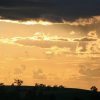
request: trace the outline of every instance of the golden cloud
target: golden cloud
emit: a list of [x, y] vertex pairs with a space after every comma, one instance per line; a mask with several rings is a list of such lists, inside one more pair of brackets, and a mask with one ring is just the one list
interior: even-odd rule
[[70, 48], [65, 48], [67, 47], [62, 48], [55, 46], [52, 47], [48, 49], [47, 48], [46, 54], [49, 55], [59, 55], [69, 53], [71, 53]]
[[30, 25], [37, 25], [38, 24], [47, 26], [45, 25], [52, 25], [53, 23], [49, 21], [44, 20], [46, 21], [39, 19], [41, 20], [34, 20], [22, 21], [14, 20], [4, 19], [0, 19], [0, 22], [12, 23], [17, 24]]
[[0, 22], [13, 23], [17, 24], [30, 25], [43, 25], [48, 26], [46, 25], [60, 24], [64, 24], [68, 25], [77, 26], [82, 25], [82, 26], [94, 24], [100, 23], [100, 16], [93, 16], [89, 18], [80, 18], [73, 21], [69, 21], [65, 19], [61, 19], [63, 20], [60, 22], [52, 22], [48, 20], [40, 19], [32, 20], [32, 19], [21, 21], [17, 20], [3, 19], [1, 16], [0, 18]]
[[72, 21], [69, 21], [63, 20], [63, 23], [70, 25], [76, 25], [74, 26], [82, 25], [82, 26], [94, 24], [100, 23], [100, 16], [94, 16], [90, 18], [80, 18], [76, 20], [71, 22]]
[[90, 31], [87, 35], [86, 37], [76, 38], [71, 39], [69, 38], [54, 36], [50, 36], [40, 32], [34, 34], [33, 36], [29, 37], [21, 37], [5, 38], [0, 38], [0, 42], [3, 43], [16, 45], [23, 46], [30, 46], [42, 48], [46, 50], [46, 54], [60, 55], [61, 54], [72, 54], [70, 53], [75, 54], [81, 56], [92, 56], [96, 57], [99, 56], [100, 52], [100, 40], [97, 35], [96, 31]]

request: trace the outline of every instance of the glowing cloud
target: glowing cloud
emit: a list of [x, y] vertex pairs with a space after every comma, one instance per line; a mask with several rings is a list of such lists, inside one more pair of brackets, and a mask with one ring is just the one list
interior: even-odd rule
[[59, 55], [63, 54], [70, 53], [70, 48], [65, 48], [67, 47], [61, 48], [60, 48], [56, 46], [52, 47], [46, 51], [46, 54], [49, 55]]
[[[100, 16], [93, 16], [89, 18], [80, 18], [73, 21], [68, 20], [64, 19], [63, 19], [59, 22], [60, 21], [56, 22], [50, 21], [49, 20], [45, 20], [41, 19], [41, 18], [36, 20], [32, 19], [26, 20], [25, 21], [17, 20], [3, 19], [4, 18], [0, 17], [0, 22], [14, 23], [17, 24], [30, 25], [42, 25], [46, 26], [56, 24], [64, 24], [73, 26], [77, 26], [81, 25], [82, 26], [94, 24], [100, 23]], [[73, 32], [70, 34], [74, 34], [74, 32]]]
[[4, 22], [11, 23], [19, 24], [30, 25], [37, 25], [38, 24], [47, 26], [45, 25], [52, 25], [52, 22], [40, 20], [34, 20], [22, 21], [14, 20], [4, 19], [0, 19], [0, 22]]
[[0, 38], [0, 41], [1, 43], [10, 44], [22, 46], [29, 46], [38, 47], [46, 50], [45, 53], [45, 54], [49, 55], [53, 55], [70, 54], [76, 55], [75, 54], [82, 57], [82, 56], [86, 57], [88, 56], [99, 57], [100, 51], [100, 40], [98, 36], [97, 35], [96, 31], [90, 31], [87, 35], [87, 36], [79, 38], [72, 38], [74, 39], [62, 37], [56, 36], [47, 35], [47, 34], [40, 32], [35, 33], [33, 36], [27, 37], [20, 37], [4, 38]]
[[72, 21], [69, 21], [63, 20], [63, 23], [70, 25], [76, 25], [74, 26], [83, 25], [81, 26], [89, 25], [93, 24], [100, 23], [100, 16], [94, 16], [90, 18], [80, 18], [76, 20], [71, 22]]

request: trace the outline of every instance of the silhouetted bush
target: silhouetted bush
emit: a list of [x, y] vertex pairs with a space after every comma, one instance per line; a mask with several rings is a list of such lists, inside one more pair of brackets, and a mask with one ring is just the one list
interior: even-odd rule
[[10, 86], [0, 86], [0, 100], [10, 100], [8, 99], [13, 100], [100, 100], [100, 92], [98, 92], [96, 88], [92, 87], [94, 88], [90, 91], [88, 90], [74, 89], [70, 88], [66, 88], [63, 86], [62, 85], [58, 86], [57, 85], [53, 86], [47, 86], [43, 84], [35, 84], [35, 86], [19, 86], [21, 85], [15, 86], [16, 85], [12, 86], [14, 85]]

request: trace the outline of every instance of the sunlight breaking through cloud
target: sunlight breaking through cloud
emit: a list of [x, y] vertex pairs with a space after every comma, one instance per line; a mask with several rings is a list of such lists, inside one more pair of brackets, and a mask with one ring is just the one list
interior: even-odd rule
[[45, 20], [41, 18], [40, 19], [36, 19], [22, 20], [15, 20], [5, 19], [1, 17], [0, 18], [0, 22], [13, 23], [17, 24], [30, 25], [44, 25], [45, 26], [57, 24], [61, 24], [65, 25], [63, 24], [74, 26], [84, 26], [93, 24], [97, 24], [100, 23], [100, 16], [91, 16], [93, 17], [85, 18], [79, 18], [75, 20], [72, 21], [70, 20], [65, 19], [61, 18], [63, 19], [59, 22], [60, 21], [56, 22], [58, 21], [54, 22], [56, 21], [50, 21], [45, 19]]
[[52, 25], [52, 22], [40, 20], [33, 20], [21, 21], [16, 20], [4, 19], [0, 19], [0, 22], [13, 23], [17, 24], [30, 25], [39, 25], [37, 24], [41, 25], [45, 25], [44, 26], [48, 25]]
[[75, 55], [81, 57], [88, 57], [86, 56], [91, 57], [89, 56], [94, 57], [99, 57], [100, 55], [100, 40], [98, 36], [97, 35], [96, 31], [90, 31], [87, 35], [87, 36], [79, 38], [72, 38], [74, 39], [62, 37], [56, 36], [46, 35], [45, 33], [39, 32], [35, 33], [33, 36], [27, 37], [20, 37], [4, 38], [0, 38], [0, 41], [1, 43], [10, 44], [22, 46], [33, 47], [37, 47], [41, 48], [45, 50], [45, 54], [48, 55]]

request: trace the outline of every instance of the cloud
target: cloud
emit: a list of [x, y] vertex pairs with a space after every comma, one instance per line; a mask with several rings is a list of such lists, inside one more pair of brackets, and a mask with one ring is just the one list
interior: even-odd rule
[[97, 32], [95, 31], [90, 31], [85, 37], [73, 39], [73, 41], [78, 41], [83, 42], [81, 41], [86, 42], [88, 42], [91, 41], [89, 42], [94, 41], [98, 40]]
[[[92, 16], [88, 18], [80, 18], [73, 20], [63, 19], [63, 18], [59, 21], [53, 21], [45, 18], [41, 18], [33, 19], [35, 18], [30, 19], [20, 20], [16, 19], [16, 20], [4, 18], [0, 17], [0, 21], [1, 23], [3, 22], [8, 24], [10, 23], [16, 25], [16, 24], [18, 25], [33, 26], [38, 27], [36, 26], [40, 27], [38, 28], [39, 30], [41, 26], [44, 30], [45, 31], [47, 31], [47, 26], [49, 31], [50, 30], [49, 32], [53, 32], [55, 31], [54, 29], [55, 25], [57, 29], [57, 27], [60, 29], [55, 30], [59, 32], [58, 34], [61, 34], [61, 31], [68, 32], [68, 34], [76, 36], [75, 35], [75, 33], [78, 34], [81, 32], [83, 35], [83, 33], [85, 34], [90, 31], [92, 30], [96, 30], [98, 33], [99, 35], [100, 28], [99, 30], [100, 22], [100, 16]], [[36, 29], [38, 32], [37, 28]], [[53, 30], [50, 29], [52, 28]], [[66, 42], [66, 39], [65, 40]]]
[[[59, 21], [53, 21], [49, 19], [44, 18], [40, 18], [34, 19], [35, 18], [30, 19], [26, 19], [20, 20], [17, 19], [15, 20], [4, 18], [1, 16], [0, 17], [0, 22], [12, 23], [16, 24], [31, 25], [46, 25], [44, 26], [49, 25], [55, 25], [59, 24], [73, 26], [85, 26], [100, 24], [100, 16], [99, 15], [97, 16], [92, 16], [89, 18], [80, 18], [73, 20], [63, 19], [63, 18]], [[73, 32], [72, 33], [73, 35]]]
[[85, 66], [81, 66], [81, 67], [79, 71], [80, 74], [90, 77], [100, 77], [100, 68], [91, 69]]
[[96, 41], [97, 39], [85, 37], [77, 39], [74, 39], [74, 41], [82, 41], [80, 42], [84, 41], [83, 42]]
[[76, 38], [70, 39], [72, 38], [63, 37], [47, 35], [44, 33], [38, 32], [33, 35], [34, 36], [28, 37], [20, 37], [4, 38], [0, 38], [0, 42], [3, 43], [22, 46], [27, 46], [43, 48], [43, 49], [47, 51], [45, 53], [48, 55], [53, 55], [68, 54], [75, 54], [79, 56], [83, 56], [82, 55], [87, 57], [88, 56], [99, 57], [100, 51], [100, 40], [98, 36], [97, 37], [97, 32], [95, 31], [91, 31], [87, 34], [88, 35], [80, 38]]
[[35, 33], [32, 37], [20, 37], [6, 38], [1, 38], [0, 40], [2, 43], [15, 44], [23, 46], [33, 46], [40, 47], [46, 49], [46, 48], [59, 47], [57, 48], [61, 47], [59, 48], [70, 47], [72, 51], [73, 49], [74, 51], [75, 46], [75, 42], [74, 45], [72, 41], [71, 43], [71, 40], [69, 38], [54, 36], [50, 36], [40, 32]]
[[34, 71], [33, 74], [33, 78], [36, 79], [46, 79], [46, 75], [44, 73], [42, 69], [38, 69]]
[[12, 23], [17, 24], [30, 25], [40, 25], [38, 24], [43, 25], [52, 25], [54, 23], [44, 20], [41, 19], [37, 20], [30, 20], [22, 21], [14, 20], [4, 19], [0, 19], [0, 22]]
[[92, 16], [89, 18], [80, 18], [73, 21], [71, 21], [63, 20], [64, 23], [69, 25], [76, 26], [85, 26], [89, 25], [96, 24], [100, 23], [100, 16]]
[[14, 73], [15, 74], [21, 74], [26, 70], [26, 66], [24, 65], [20, 65], [20, 67], [15, 68]]
[[[79, 54], [80, 53], [86, 53], [95, 55], [96, 53], [99, 57], [100, 51], [100, 39], [99, 39], [95, 41], [84, 42], [80, 42], [76, 50], [79, 50]], [[79, 49], [79, 48], [80, 48], [81, 49]]]
[[70, 48], [65, 48], [67, 47], [62, 48], [55, 46], [53, 47], [52, 47], [48, 49], [47, 48], [46, 54], [49, 55], [58, 55], [67, 54], [71, 53]]
[[95, 31], [91, 31], [88, 33], [88, 37], [93, 38], [97, 38], [98, 36], [97, 37], [97, 32]]
[[64, 47], [65, 47], [71, 44], [70, 42], [68, 43], [69, 42], [57, 41], [48, 40], [50, 41], [46, 40], [34, 40], [27, 39], [23, 40], [19, 40], [15, 42], [21, 45], [28, 46], [35, 46], [43, 48], [49, 48], [53, 46]]
[[48, 0], [41, 0], [43, 1], [39, 0], [0, 0], [0, 16], [2, 16], [4, 18], [18, 20], [31, 19], [35, 19], [42, 18], [57, 22], [59, 22], [63, 19], [74, 20], [80, 18], [88, 18], [88, 17], [100, 15], [100, 6], [99, 8], [100, 1], [98, 0], [94, 0], [96, 1], [92, 0], [93, 1], [89, 0], [81, 0], [83, 1], [78, 0], [72, 1], [74, 0], [62, 0], [64, 1], [58, 0], [52, 0], [54, 1]]
[[92, 55], [98, 54], [99, 56], [100, 51], [99, 53], [100, 49], [100, 44], [99, 46], [100, 41], [99, 37], [97, 35], [96, 31], [90, 31], [87, 35], [86, 37], [78, 38], [79, 39], [75, 39], [73, 40], [78, 42], [78, 44], [76, 50], [77, 53], [83, 53], [94, 54]]

